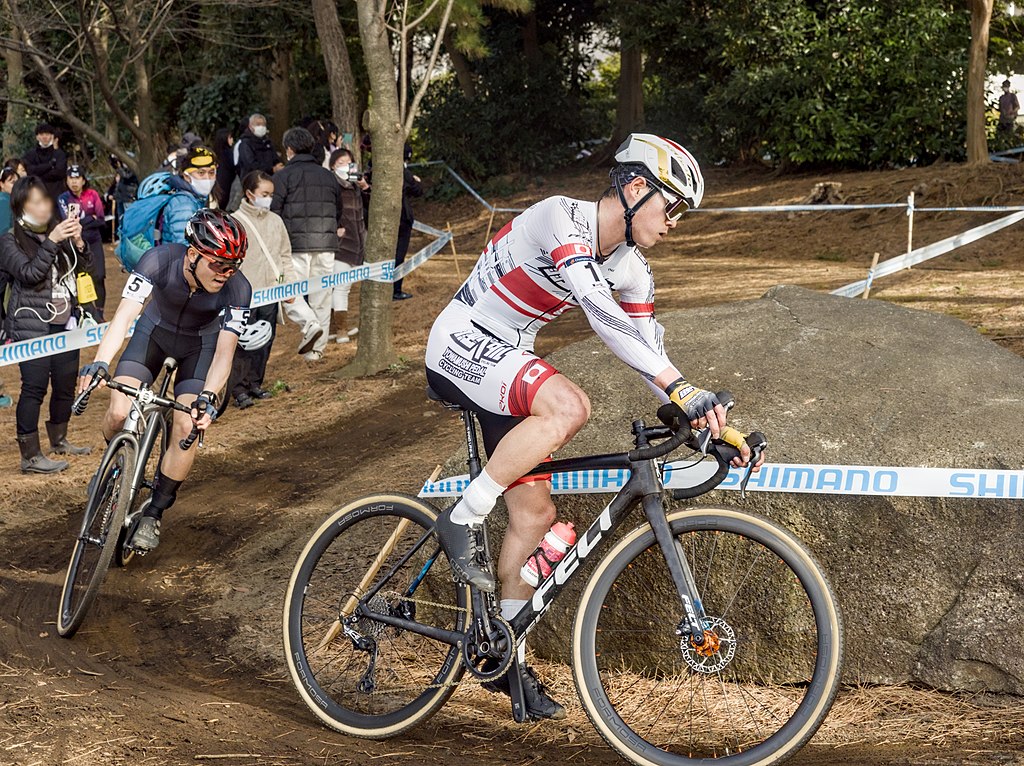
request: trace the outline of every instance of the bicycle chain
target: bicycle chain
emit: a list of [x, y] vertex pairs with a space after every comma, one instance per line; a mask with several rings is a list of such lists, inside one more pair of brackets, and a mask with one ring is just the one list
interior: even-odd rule
[[[478, 678], [470, 672], [468, 682], [465, 676], [456, 682], [437, 683], [404, 687], [390, 687], [384, 691], [391, 693], [398, 691], [455, 687], [465, 683], [481, 685], [497, 681], [505, 675], [513, 664], [509, 663], [503, 671], [493, 678], [483, 679]], [[471, 616], [471, 610], [467, 607], [460, 607], [403, 595], [396, 591], [381, 591], [378, 595], [412, 603], [435, 607], [452, 611], [464, 613], [467, 618]], [[514, 643], [515, 635], [507, 621], [499, 616], [490, 618], [505, 622]], [[460, 664], [462, 659], [460, 649]], [[376, 690], [371, 694], [377, 694]]]

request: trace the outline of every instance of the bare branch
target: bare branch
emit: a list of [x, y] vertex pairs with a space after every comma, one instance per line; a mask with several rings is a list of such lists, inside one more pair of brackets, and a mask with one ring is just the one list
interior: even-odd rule
[[406, 138], [411, 133], [414, 121], [421, 102], [431, 81], [438, 56], [448, 23], [454, 0], [448, 0], [438, 28], [433, 47], [421, 84], [405, 117], [403, 126]]

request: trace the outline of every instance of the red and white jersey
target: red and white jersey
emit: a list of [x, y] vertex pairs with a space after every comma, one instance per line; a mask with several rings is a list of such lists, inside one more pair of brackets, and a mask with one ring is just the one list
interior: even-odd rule
[[[532, 352], [537, 332], [550, 321], [577, 305], [584, 310], [594, 331], [620, 359], [651, 381], [672, 364], [663, 351], [663, 328], [654, 320], [654, 282], [649, 266], [638, 250], [622, 244], [602, 262], [595, 257], [596, 203], [556, 195], [537, 203], [507, 223], [489, 242], [468, 279], [457, 292], [453, 305], [463, 304], [472, 323], [517, 348]], [[618, 302], [612, 295], [613, 290], [619, 294]]]

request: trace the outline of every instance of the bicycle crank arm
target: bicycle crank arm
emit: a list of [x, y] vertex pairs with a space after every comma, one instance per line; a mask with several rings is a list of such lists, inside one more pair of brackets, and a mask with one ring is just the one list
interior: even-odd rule
[[530, 719], [525, 699], [518, 656], [515, 656], [506, 674], [509, 686], [513, 719], [516, 723], [527, 723]]

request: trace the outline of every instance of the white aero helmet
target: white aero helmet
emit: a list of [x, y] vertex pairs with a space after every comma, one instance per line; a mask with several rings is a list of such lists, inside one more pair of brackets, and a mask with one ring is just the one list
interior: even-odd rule
[[634, 133], [628, 136], [616, 151], [615, 159], [618, 164], [641, 164], [646, 167], [653, 179], [674, 195], [682, 198], [691, 209], [699, 207], [704, 193], [704, 181], [699, 165], [694, 157], [682, 146], [671, 140], [651, 134]]
[[[615, 155], [616, 165], [610, 174], [624, 211], [626, 243], [630, 248], [636, 245], [632, 237], [632, 220], [639, 208], [660, 190], [667, 198], [666, 217], [675, 222], [686, 210], [699, 207], [704, 191], [704, 182], [698, 163], [686, 149], [673, 141], [651, 134], [631, 134], [619, 147]], [[632, 206], [628, 206], [623, 189], [625, 185], [638, 176], [646, 179], [652, 189]]]
[[273, 328], [269, 321], [263, 320], [258, 320], [245, 326], [239, 338], [238, 345], [243, 349], [249, 351], [254, 351], [264, 347], [270, 342], [273, 334]]

